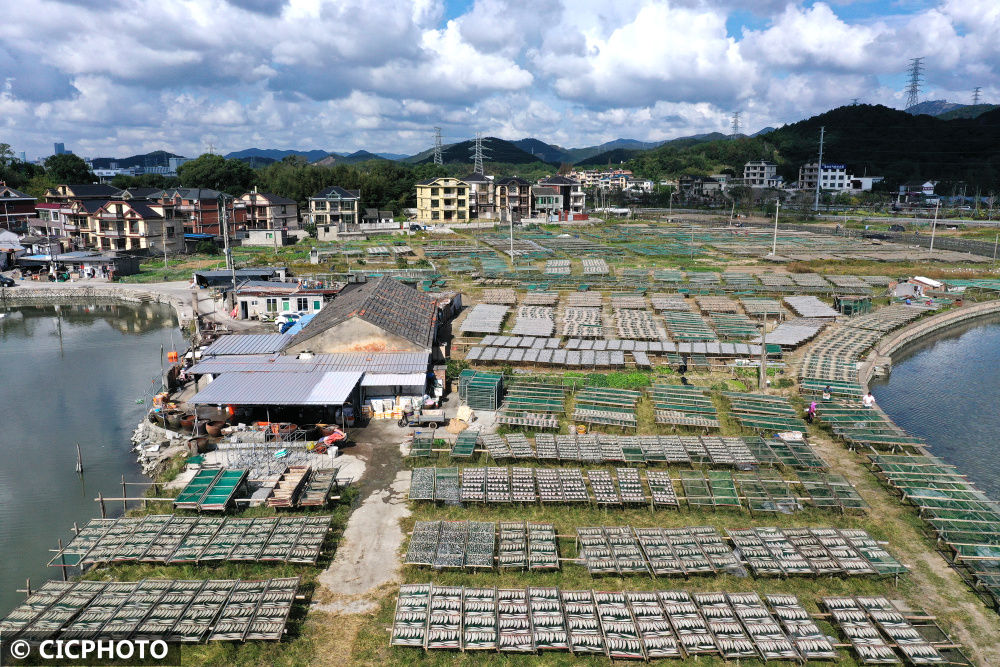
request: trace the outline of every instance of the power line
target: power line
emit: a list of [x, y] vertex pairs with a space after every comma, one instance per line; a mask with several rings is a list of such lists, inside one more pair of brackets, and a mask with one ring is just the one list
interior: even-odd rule
[[732, 117], [731, 125], [732, 131], [732, 138], [736, 138], [740, 135], [741, 123], [741, 111], [734, 111]]
[[919, 102], [919, 95], [923, 81], [923, 63], [924, 57], [918, 57], [910, 59], [910, 65], [908, 69], [909, 77], [908, 85], [906, 90], [907, 94], [906, 109], [915, 105]]
[[441, 127], [434, 127], [434, 138], [433, 161], [435, 165], [443, 165], [442, 148], [442, 142]]
[[980, 102], [981, 92], [982, 89], [981, 86], [976, 86], [973, 90], [973, 100], [972, 104], [977, 106]]

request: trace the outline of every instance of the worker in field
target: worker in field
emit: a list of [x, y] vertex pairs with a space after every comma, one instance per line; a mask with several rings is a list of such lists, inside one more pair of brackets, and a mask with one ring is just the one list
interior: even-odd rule
[[875, 401], [874, 397], [870, 391], [863, 397], [862, 403], [863, 402], [864, 407], [871, 409], [875, 407]]

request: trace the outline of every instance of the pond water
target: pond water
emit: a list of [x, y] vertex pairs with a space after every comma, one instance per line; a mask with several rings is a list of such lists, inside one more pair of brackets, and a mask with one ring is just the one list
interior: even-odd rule
[[[0, 433], [0, 614], [5, 614], [24, 598], [17, 590], [30, 578], [34, 589], [45, 579], [61, 577], [59, 569], [46, 567], [59, 538], [68, 541], [74, 521], [81, 526], [101, 513], [95, 499], [100, 491], [106, 496], [120, 497], [122, 474], [129, 481], [144, 481], [129, 442], [131, 433], [150, 405], [152, 393], [160, 388], [160, 349], [167, 350], [184, 348], [173, 310], [161, 305], [135, 306], [55, 306], [0, 309]], [[81, 446], [84, 471], [82, 476], [75, 472], [76, 442]], [[121, 513], [121, 503], [108, 503], [109, 512]], [[142, 493], [141, 487], [131, 487], [131, 493]]]
[[895, 356], [889, 378], [872, 381], [872, 392], [881, 408], [900, 426], [909, 432], [926, 440], [932, 454], [955, 466], [991, 498], [1000, 501], [1000, 319], [990, 318], [936, 333], [909, 346]]

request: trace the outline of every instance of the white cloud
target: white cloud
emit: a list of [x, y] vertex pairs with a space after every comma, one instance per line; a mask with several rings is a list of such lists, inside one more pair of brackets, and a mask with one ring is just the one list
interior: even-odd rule
[[[910, 57], [927, 56], [926, 94], [967, 103], [972, 86], [980, 85], [988, 102], [1000, 98], [1000, 5], [994, 0], [941, 0], [932, 8], [899, 7], [884, 16], [857, 22], [843, 18], [843, 1], [763, 0], [749, 6], [736, 0], [564, 0], [476, 0], [461, 16], [445, 21], [445, 0], [282, 0], [137, 0], [103, 5], [79, 1], [23, 0], [8, 3], [0, 29], [0, 70], [9, 81], [0, 88], [0, 139], [32, 154], [46, 154], [58, 139], [85, 155], [119, 155], [159, 148], [197, 155], [209, 139], [224, 151], [259, 146], [416, 152], [429, 146], [432, 126], [440, 125], [451, 142], [479, 132], [511, 139], [532, 136], [565, 146], [580, 146], [621, 137], [654, 140], [727, 129], [729, 114], [740, 108], [747, 130], [794, 121], [857, 98], [900, 106], [900, 75]], [[759, 29], [734, 29], [729, 21], [737, 10], [770, 20]]]

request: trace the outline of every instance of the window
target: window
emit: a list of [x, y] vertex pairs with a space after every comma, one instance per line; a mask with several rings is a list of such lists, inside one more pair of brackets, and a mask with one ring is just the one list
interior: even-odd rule
[[287, 210], [287, 205], [282, 205], [281, 209], [281, 213], [284, 214], [286, 214]]
[[309, 309], [309, 302], [308, 298], [304, 297], [297, 297], [297, 306], [296, 310], [300, 311], [304, 311]]
[[266, 312], [271, 313], [277, 312], [278, 308], [277, 307], [277, 298], [266, 298]]
[[322, 301], [320, 300], [314, 300], [313, 303], [313, 309], [319, 311], [322, 307]]
[[175, 229], [171, 226], [167, 228], [167, 238], [174, 238], [175, 234]]
[[431, 196], [438, 196], [439, 194], [439, 188], [431, 188]]
[[291, 306], [290, 299], [288, 298], [283, 298], [282, 301], [282, 310], [286, 312], [288, 312], [291, 310]]
[[324, 228], [324, 232], [325, 234], [329, 234], [330, 232], [330, 228], [329, 226], [325, 226]]
[[269, 240], [274, 238], [274, 237], [273, 233], [268, 232], [267, 234], [266, 232], [266, 238], [269, 239]]
[[435, 199], [431, 201], [431, 208], [433, 209], [435, 208], [439, 208], [440, 204], [440, 200]]

